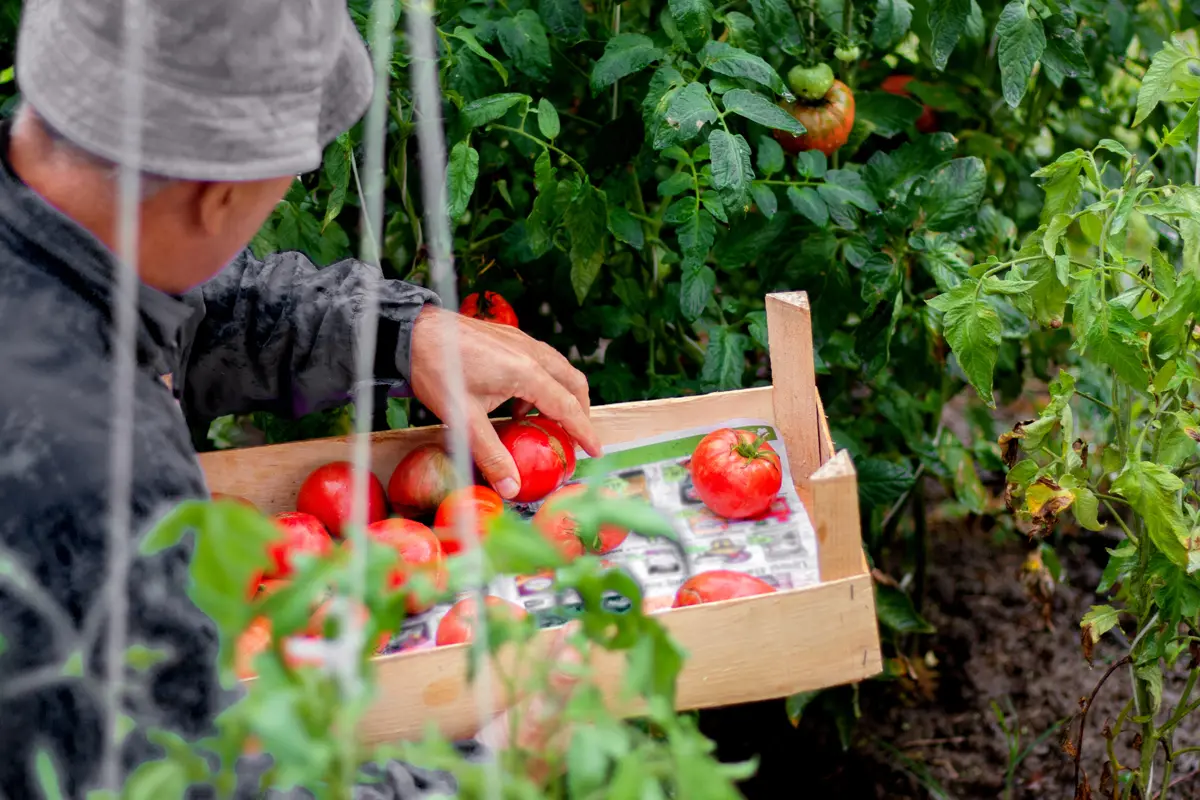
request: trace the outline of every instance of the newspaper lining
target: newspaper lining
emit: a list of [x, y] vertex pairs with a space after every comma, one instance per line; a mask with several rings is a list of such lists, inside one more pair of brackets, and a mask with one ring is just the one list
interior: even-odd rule
[[[606, 456], [616, 456], [617, 467], [606, 476], [603, 483], [629, 497], [644, 500], [671, 521], [680, 542], [646, 538], [633, 531], [618, 548], [602, 558], [626, 570], [642, 587], [646, 612], [669, 608], [680, 585], [690, 576], [718, 569], [730, 569], [759, 577], [783, 591], [819, 583], [816, 534], [807, 511], [794, 490], [785, 447], [773, 424], [760, 419], [733, 419], [726, 422], [640, 439], [606, 448]], [[687, 464], [698, 440], [708, 433], [722, 427], [751, 429], [765, 436], [779, 455], [783, 473], [782, 487], [767, 513], [757, 520], [729, 521], [710, 513], [694, 492]], [[555, 590], [553, 574], [499, 577], [488, 588], [489, 593], [515, 603], [537, 618], [543, 628], [565, 624], [580, 605], [577, 594]], [[451, 606], [448, 602], [407, 620], [385, 651], [389, 653], [433, 647], [438, 623]], [[629, 600], [614, 593], [603, 601], [614, 612], [629, 608]], [[532, 517], [541, 503], [509, 506], [526, 519]]]

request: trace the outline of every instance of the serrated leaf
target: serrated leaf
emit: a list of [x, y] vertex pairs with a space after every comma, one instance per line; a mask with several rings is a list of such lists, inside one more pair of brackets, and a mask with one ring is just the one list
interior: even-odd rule
[[512, 16], [503, 18], [496, 24], [496, 32], [502, 48], [512, 61], [517, 70], [537, 80], [548, 80], [551, 63], [551, 53], [546, 31], [538, 14], [530, 9], [522, 9]]
[[560, 121], [559, 116], [552, 102], [547, 97], [542, 97], [539, 102], [538, 107], [538, 126], [540, 131], [545, 138], [551, 140], [555, 139], [559, 135], [560, 129]]
[[1178, 37], [1173, 36], [1172, 41], [1164, 43], [1163, 47], [1154, 55], [1144, 76], [1138, 94], [1137, 109], [1132, 126], [1140, 125], [1170, 91], [1176, 80], [1187, 72], [1189, 64], [1198, 59], [1188, 51], [1185, 44]]
[[782, 171], [784, 167], [784, 154], [782, 148], [777, 141], [770, 137], [762, 136], [759, 140], [757, 159], [756, 163], [760, 172], [768, 177]]
[[1098, 642], [1101, 636], [1116, 627], [1119, 621], [1119, 612], [1109, 605], [1091, 606], [1091, 608], [1081, 620], [1081, 628], [1091, 637], [1093, 644]]
[[513, 107], [522, 102], [530, 103], [531, 99], [528, 95], [517, 93], [505, 93], [490, 96], [473, 101], [464, 106], [461, 112], [462, 119], [468, 128], [478, 127], [494, 121], [501, 118]]
[[[828, 164], [826, 156], [822, 151], [814, 149], [797, 153], [795, 157], [796, 169], [801, 176], [806, 178], [819, 179], [826, 177]], [[843, 171], [838, 175], [845, 175], [854, 174]]]
[[922, 114], [923, 110], [922, 105], [908, 98], [884, 92], [862, 92], [855, 95], [855, 122], [870, 126], [871, 131], [886, 138], [908, 131]]
[[910, 29], [912, 21], [912, 7], [907, 0], [877, 0], [875, 17], [872, 27], [871, 42], [878, 50], [887, 50], [894, 46]]
[[641, 222], [634, 218], [625, 208], [618, 206], [609, 206], [608, 211], [608, 230], [616, 239], [637, 249], [643, 249], [645, 242], [644, 233]]
[[986, 171], [982, 161], [974, 156], [966, 158], [957, 158], [938, 168], [930, 174], [928, 183], [921, 198], [921, 207], [926, 215], [925, 224], [929, 230], [949, 232], [975, 221], [985, 187]]
[[785, 87], [782, 80], [772, 67], [762, 58], [723, 42], [709, 41], [700, 53], [702, 66], [716, 73], [736, 78], [744, 78], [771, 89], [786, 98], [791, 99], [792, 95]]
[[455, 221], [464, 214], [474, 191], [479, 172], [479, 153], [465, 140], [455, 144], [450, 153], [447, 176], [448, 190], [448, 213], [450, 220]]
[[943, 313], [943, 333], [965, 375], [987, 405], [991, 408], [995, 406], [992, 385], [994, 369], [998, 358], [1002, 326], [998, 315], [989, 305], [976, 302], [976, 280], [963, 283], [950, 292], [934, 298], [929, 304]]
[[750, 159], [750, 146], [741, 134], [735, 135], [723, 130], [717, 129], [711, 132], [708, 138], [712, 168], [712, 176], [713, 187], [719, 191], [727, 206], [747, 207], [749, 191], [754, 177]]
[[710, 212], [696, 206], [694, 198], [688, 198], [690, 211], [676, 230], [683, 258], [682, 265], [685, 270], [696, 268], [705, 261], [715, 239], [716, 225]]
[[566, 210], [564, 219], [570, 240], [571, 282], [578, 301], [582, 305], [603, 264], [605, 248], [605, 234], [607, 227], [606, 193], [589, 185], [584, 187], [579, 196]]
[[932, 0], [929, 13], [929, 26], [932, 37], [931, 46], [931, 55], [935, 68], [940, 71], [944, 69], [950, 56], [966, 27], [971, 11], [971, 0]]
[[882, 507], [889, 507], [912, 487], [914, 480], [912, 469], [906, 465], [878, 458], [870, 458], [856, 461], [855, 468], [857, 475], [860, 501], [865, 508]]
[[935, 632], [933, 626], [918, 613], [907, 594], [896, 588], [875, 583], [876, 612], [880, 623], [889, 629], [900, 634], [926, 634]]
[[804, 126], [783, 109], [762, 95], [745, 89], [732, 89], [723, 95], [723, 104], [726, 112], [734, 113], [770, 128], [786, 131], [798, 136], [806, 132]]
[[1047, 44], [1041, 19], [1031, 14], [1025, 0], [1011, 0], [1004, 8], [995, 29], [998, 40], [998, 62], [1000, 67], [1003, 95], [1009, 106], [1015, 108], [1024, 96], [1034, 66], [1041, 57]]
[[669, 131], [673, 134], [670, 138], [661, 136], [655, 138], [654, 145], [658, 150], [667, 145], [689, 141], [697, 137], [706, 124], [717, 121], [718, 113], [705, 86], [698, 82], [692, 82], [675, 94], [666, 112], [665, 121]]
[[1129, 462], [1112, 485], [1112, 492], [1124, 498], [1143, 520], [1155, 547], [1177, 565], [1183, 567], [1189, 567], [1188, 552], [1181, 539], [1187, 536], [1187, 528], [1185, 524], [1180, 501], [1176, 494], [1183, 489], [1183, 482], [1166, 467], [1155, 462]]
[[711, 29], [713, 8], [709, 0], [668, 0], [668, 6], [679, 32], [692, 52], [698, 51], [711, 37], [712, 33]]
[[795, 56], [802, 54], [804, 46], [801, 32], [794, 12], [786, 0], [750, 0], [750, 5], [754, 16], [757, 20], [762, 31], [768, 32], [773, 42], [785, 53]]
[[586, 20], [584, 10], [579, 0], [539, 0], [538, 9], [541, 17], [548, 31], [556, 37], [572, 43], [581, 39], [584, 33]]
[[338, 216], [343, 208], [349, 185], [351, 175], [350, 160], [354, 156], [348, 134], [342, 134], [326, 149], [323, 161], [323, 171], [325, 180], [330, 184], [330, 192], [322, 225], [322, 232]]
[[471, 52], [487, 61], [500, 76], [503, 83], [507, 85], [509, 76], [507, 70], [500, 61], [488, 52], [478, 40], [473, 31], [461, 26], [456, 26], [451, 35], [464, 43]]
[[593, 92], [597, 92], [630, 75], [637, 73], [666, 56], [666, 52], [656, 46], [650, 38], [641, 34], [627, 33], [614, 36], [606, 45], [602, 57], [596, 62], [591, 75], [591, 85]]
[[701, 374], [701, 383], [707, 388], [718, 390], [729, 390], [741, 388], [743, 375], [745, 368], [745, 352], [749, 345], [749, 340], [745, 335], [735, 332], [724, 326], [716, 326], [710, 332], [710, 337]]
[[748, 332], [756, 345], [765, 350], [769, 349], [769, 342], [767, 320], [765, 311], [754, 311], [746, 314], [746, 318], [748, 325]]
[[760, 183], [754, 183], [751, 188], [751, 192], [754, 202], [758, 209], [768, 220], [773, 218], [778, 210], [778, 201], [774, 192], [771, 187]]
[[679, 303], [681, 312], [687, 320], [693, 321], [700, 316], [713, 296], [716, 284], [716, 276], [714, 270], [702, 263], [682, 268]]
[[729, 11], [724, 14], [724, 22], [728, 31], [728, 41], [735, 46], [756, 54], [761, 48], [761, 43], [756, 28], [754, 20], [750, 17], [738, 11]]

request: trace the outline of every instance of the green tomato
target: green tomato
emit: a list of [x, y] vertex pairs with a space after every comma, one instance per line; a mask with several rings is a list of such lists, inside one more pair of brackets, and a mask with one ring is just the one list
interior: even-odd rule
[[834, 79], [833, 71], [828, 64], [822, 63], [811, 67], [795, 66], [790, 69], [787, 75], [787, 81], [790, 88], [800, 97], [805, 100], [814, 101], [822, 99], [833, 85]]
[[835, 49], [834, 54], [836, 59], [844, 63], [851, 63], [858, 59], [861, 53], [860, 48], [856, 45], [852, 45], [847, 47], [839, 47]]

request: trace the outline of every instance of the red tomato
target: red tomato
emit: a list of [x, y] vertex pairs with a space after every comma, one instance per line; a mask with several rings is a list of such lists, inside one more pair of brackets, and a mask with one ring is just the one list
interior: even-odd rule
[[495, 323], [518, 328], [518, 319], [512, 306], [499, 293], [488, 291], [481, 293], [472, 293], [465, 298], [460, 307], [460, 314]]
[[213, 501], [219, 501], [239, 503], [253, 510], [258, 511], [258, 507], [251, 501], [241, 496], [217, 492], [212, 492], [211, 497]]
[[[573, 484], [561, 488], [549, 496], [534, 516], [532, 522], [546, 537], [556, 544], [567, 559], [572, 560], [582, 555], [587, 549], [577, 532], [577, 524], [575, 518], [568, 512], [556, 507], [562, 499], [578, 495], [587, 489], [581, 484]], [[612, 525], [602, 525], [599, 532], [599, 547], [591, 552], [599, 554], [607, 554], [622, 544], [628, 535], [628, 530]], [[601, 491], [604, 495], [612, 496], [611, 492]]]
[[464, 548], [465, 543], [459, 541], [457, 530], [457, 518], [469, 508], [473, 507], [477, 534], [480, 540], [485, 536], [488, 522], [503, 511], [503, 499], [493, 489], [483, 486], [473, 485], [451, 492], [438, 508], [435, 517], [435, 534], [440, 539], [445, 555], [454, 555]]
[[[342, 537], [343, 527], [350, 519], [353, 496], [353, 465], [347, 461], [337, 461], [322, 466], [315, 470], [306, 478], [299, 491], [296, 510], [313, 515], [323, 523], [333, 536]], [[383, 486], [372, 473], [369, 477], [367, 524], [386, 518], [386, 499]]]
[[416, 448], [403, 458], [388, 481], [387, 494], [393, 508], [418, 513], [433, 511], [454, 487], [454, 475], [453, 464], [447, 452], [438, 444], [427, 444]]
[[750, 575], [730, 570], [716, 570], [695, 575], [683, 583], [677, 592], [673, 606], [675, 608], [776, 592], [775, 588], [765, 581]]
[[[389, 578], [390, 589], [399, 589], [406, 585], [410, 577], [418, 572], [428, 575], [440, 590], [444, 590], [447, 580], [442, 546], [438, 539], [428, 527], [418, 522], [402, 518], [391, 518], [374, 523], [368, 527], [368, 534], [377, 541], [395, 549], [400, 557], [401, 563], [394, 569]], [[406, 604], [408, 614], [417, 614], [433, 606], [432, 602], [421, 603], [416, 597], [410, 595]]]
[[541, 415], [528, 417], [522, 420], [538, 427], [550, 436], [552, 447], [556, 440], [559, 446], [555, 449], [556, 453], [561, 449], [564, 462], [564, 484], [573, 477], [576, 465], [575, 442], [562, 426], [557, 422], [547, 417]]
[[742, 519], [756, 517], [766, 512], [782, 485], [782, 471], [779, 457], [768, 443], [760, 440], [750, 431], [723, 428], [708, 434], [698, 445], [692, 455], [690, 465], [694, 487], [702, 502], [715, 514], [730, 519]]
[[276, 540], [268, 546], [268, 551], [273, 563], [263, 574], [263, 579], [287, 579], [293, 574], [292, 553], [308, 553], [323, 557], [329, 555], [333, 548], [333, 541], [319, 519], [311, 514], [300, 512], [286, 512], [275, 515], [274, 522], [283, 534], [282, 538]]
[[[885, 79], [881, 85], [881, 89], [885, 92], [908, 98], [912, 95], [906, 88], [909, 83], [915, 79], [912, 75], [894, 74]], [[923, 133], [930, 133], [937, 130], [937, 116], [933, 109], [927, 105], [922, 104], [922, 113], [916, 121], [916, 128]]]
[[851, 90], [841, 81], [835, 80], [823, 99], [815, 103], [803, 102], [786, 102], [779, 104], [806, 128], [806, 133], [796, 136], [784, 131], [776, 130], [772, 133], [784, 150], [792, 154], [808, 150], [818, 150], [829, 156], [847, 142], [853, 125], [855, 114], [855, 103]]
[[530, 503], [540, 500], [559, 487], [566, 481], [568, 461], [567, 452], [560, 440], [530, 419], [509, 421], [498, 427], [499, 438], [515, 461], [520, 479], [520, 490], [513, 500], [519, 503]]
[[[476, 602], [474, 597], [467, 597], [454, 605], [442, 619], [437, 630], [435, 643], [439, 646], [469, 642], [473, 639], [476, 616]], [[524, 610], [515, 604], [495, 596], [485, 596], [485, 606], [489, 609], [498, 609], [489, 613], [489, 620], [501, 614], [508, 619], [522, 619], [527, 615]]]

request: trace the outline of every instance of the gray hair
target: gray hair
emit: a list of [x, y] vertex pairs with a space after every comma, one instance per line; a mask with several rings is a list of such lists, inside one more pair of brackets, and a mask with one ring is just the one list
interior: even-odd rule
[[[76, 163], [100, 171], [115, 182], [119, 179], [122, 167], [117, 163], [96, 155], [82, 148], [61, 133], [51, 125], [27, 101], [22, 101], [16, 111], [17, 125], [27, 120], [36, 122], [45, 133], [56, 153]], [[169, 185], [175, 182], [175, 179], [142, 171], [140, 175], [139, 188], [141, 201], [148, 200]]]

